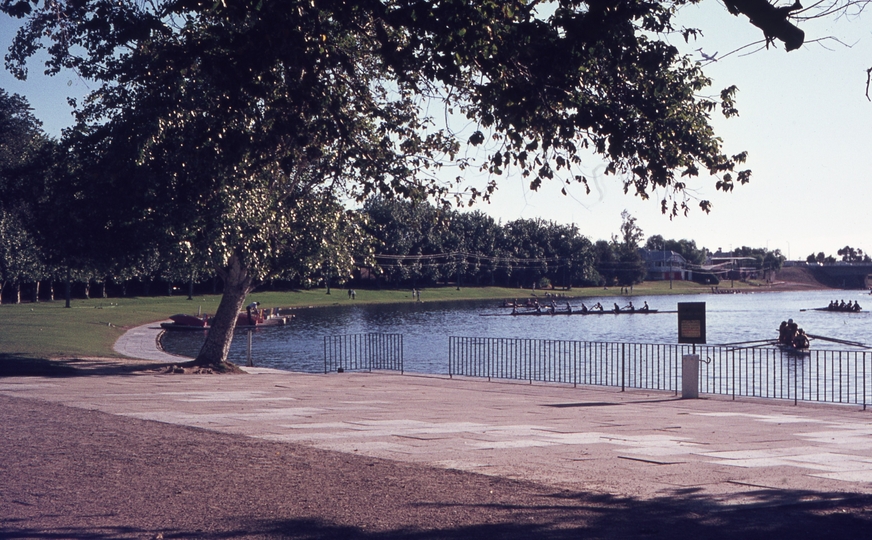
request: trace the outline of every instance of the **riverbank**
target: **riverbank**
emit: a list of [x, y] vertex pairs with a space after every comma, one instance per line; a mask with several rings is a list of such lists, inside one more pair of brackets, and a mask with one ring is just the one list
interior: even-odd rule
[[818, 280], [807, 267], [785, 267], [775, 273], [772, 286], [774, 290], [818, 290], [831, 288]]

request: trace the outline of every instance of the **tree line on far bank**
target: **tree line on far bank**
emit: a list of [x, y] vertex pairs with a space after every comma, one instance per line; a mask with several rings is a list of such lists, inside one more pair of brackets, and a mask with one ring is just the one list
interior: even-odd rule
[[[279, 289], [349, 286], [358, 287], [416, 288], [445, 284], [539, 288], [617, 285], [626, 286], [642, 282], [647, 271], [638, 248], [675, 251], [692, 264], [704, 264], [706, 251], [691, 240], [667, 240], [656, 234], [643, 243], [644, 234], [632, 216], [625, 212], [620, 230], [608, 240], [591, 240], [575, 225], [566, 225], [540, 219], [520, 219], [501, 224], [481, 211], [461, 212], [448, 206], [373, 195], [358, 209], [350, 212], [328, 196], [317, 199], [307, 212], [294, 215], [300, 245], [286, 261], [281, 276], [261, 285]], [[120, 210], [126, 203], [102, 190], [101, 182], [85, 169], [91, 165], [71, 158], [70, 149], [44, 134], [24, 98], [0, 91], [0, 181], [4, 196], [0, 202], [0, 302], [52, 300], [56, 298], [221, 293], [223, 284], [210, 262], [185, 242], [158, 242], [153, 229], [142, 229]], [[757, 256], [756, 268], [780, 263], [779, 253], [743, 247], [735, 253]]]
[[[646, 240], [634, 217], [624, 211], [620, 230], [609, 239], [591, 240], [575, 224], [567, 225], [541, 219], [520, 219], [501, 224], [481, 211], [462, 212], [445, 205], [373, 195], [358, 210], [348, 211], [336, 200], [323, 195], [304, 213], [296, 213], [293, 225], [298, 230], [299, 246], [286, 260], [280, 276], [260, 286], [278, 289], [351, 286], [358, 287], [417, 288], [445, 284], [534, 288], [608, 286], [629, 286], [645, 280], [646, 267], [638, 248], [678, 253], [692, 265], [704, 265], [708, 250], [687, 239], [667, 239], [655, 234]], [[78, 298], [221, 293], [222, 281], [207, 258], [194, 251], [189, 242], [158, 242], [154, 229], [140, 228], [119, 209], [125, 208], [116, 191], [110, 197], [94, 174], [83, 170], [92, 165], [73, 159], [69, 148], [43, 133], [25, 98], [0, 91], [0, 181], [4, 196], [0, 202], [0, 302], [15, 302]], [[780, 267], [783, 258], [778, 250], [744, 247], [734, 250], [733, 255], [754, 258], [744, 265], [759, 269]], [[856, 257], [853, 249], [844, 256]]]

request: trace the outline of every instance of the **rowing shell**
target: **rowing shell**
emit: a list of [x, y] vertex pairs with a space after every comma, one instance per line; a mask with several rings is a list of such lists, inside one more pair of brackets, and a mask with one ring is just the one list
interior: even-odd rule
[[551, 311], [546, 309], [541, 311], [525, 311], [509, 313], [491, 314], [481, 314], [481, 316], [528, 316], [551, 315], [624, 315], [643, 314], [666, 313], [672, 312], [661, 312], [655, 309], [644, 310], [626, 311], [603, 310], [603, 311], [596, 310], [580, 311]]

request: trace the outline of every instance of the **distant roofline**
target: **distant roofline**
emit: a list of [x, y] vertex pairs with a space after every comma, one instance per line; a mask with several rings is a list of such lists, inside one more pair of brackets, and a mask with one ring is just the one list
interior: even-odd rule
[[713, 255], [709, 257], [712, 261], [718, 260], [721, 261], [728, 261], [749, 260], [756, 260], [756, 257], [744, 257], [722, 256], [715, 256]]

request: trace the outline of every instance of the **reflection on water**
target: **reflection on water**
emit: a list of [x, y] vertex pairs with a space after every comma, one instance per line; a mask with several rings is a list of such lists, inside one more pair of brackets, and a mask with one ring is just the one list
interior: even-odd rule
[[[430, 302], [387, 305], [360, 305], [300, 310], [289, 326], [257, 329], [252, 338], [252, 356], [255, 365], [296, 371], [323, 372], [324, 336], [369, 333], [395, 333], [404, 335], [406, 372], [447, 374], [448, 336], [526, 338], [610, 342], [677, 343], [677, 302], [707, 302], [707, 339], [709, 344], [728, 343], [775, 338], [780, 321], [792, 318], [809, 334], [872, 344], [872, 312], [838, 313], [813, 311], [813, 308], [826, 306], [833, 299], [858, 300], [864, 308], [872, 308], [872, 299], [862, 291], [809, 291], [728, 295], [643, 296], [575, 299], [570, 301], [574, 308], [580, 307], [582, 300], [589, 306], [601, 300], [604, 305], [624, 305], [631, 300], [638, 306], [647, 301], [651, 308], [673, 312], [643, 315], [551, 316], [508, 317], [509, 309], [498, 307], [499, 301], [450, 302]], [[205, 338], [202, 333], [172, 332], [164, 334], [163, 345], [168, 352], [194, 357]], [[238, 332], [231, 348], [230, 360], [241, 365], [246, 361], [246, 334]], [[845, 349], [842, 345], [815, 339], [812, 345], [814, 349]]]

